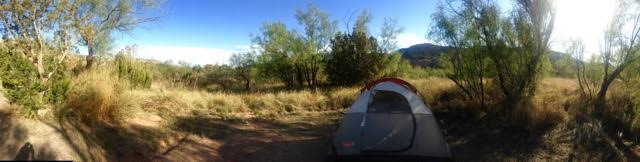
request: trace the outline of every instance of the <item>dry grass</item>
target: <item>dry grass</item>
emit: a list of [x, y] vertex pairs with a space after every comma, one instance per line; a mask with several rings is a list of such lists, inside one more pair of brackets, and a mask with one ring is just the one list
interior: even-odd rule
[[73, 114], [80, 117], [85, 120], [108, 121], [119, 120], [124, 114], [125, 108], [133, 106], [134, 104], [127, 93], [125, 93], [127, 86], [106, 71], [98, 71], [100, 70], [83, 73], [73, 81], [72, 88], [66, 102], [63, 106], [64, 110], [67, 110]]
[[132, 90], [128, 91], [138, 102], [138, 107], [147, 112], [157, 112], [166, 116], [185, 115], [190, 115], [187, 113], [199, 113], [225, 119], [229, 119], [255, 117], [270, 119], [281, 118], [285, 116], [305, 112], [330, 111], [339, 110], [349, 106], [356, 97], [357, 88], [339, 88], [325, 91], [319, 90], [304, 90], [290, 91], [245, 93], [222, 92], [215, 92], [195, 91], [176, 88], [178, 89], [153, 86], [151, 90]]
[[536, 92], [536, 93], [528, 107], [514, 111], [513, 119], [514, 118], [527, 125], [528, 129], [533, 129], [558, 124], [568, 119], [568, 112], [571, 102], [572, 101], [579, 97], [577, 80], [560, 78], [547, 78], [542, 80]]
[[[167, 120], [174, 120], [180, 117], [203, 116], [207, 119], [259, 119], [276, 120], [282, 123], [289, 123], [294, 122], [314, 128], [319, 123], [335, 122], [341, 116], [341, 112], [350, 106], [359, 93], [359, 87], [349, 87], [299, 90], [275, 90], [271, 91], [243, 93], [239, 92], [215, 92], [197, 91], [182, 87], [172, 87], [160, 82], [152, 85], [151, 89], [130, 89], [124, 84], [106, 72], [98, 71], [81, 75], [73, 81], [73, 88], [64, 107], [71, 112], [86, 119], [95, 119], [103, 121], [126, 118], [128, 114], [148, 115], [153, 112]], [[513, 111], [512, 118], [507, 125], [517, 125], [525, 127], [529, 130], [536, 130], [542, 127], [547, 127], [574, 120], [577, 112], [583, 112], [579, 101], [578, 88], [576, 81], [572, 79], [546, 78], [541, 81], [536, 94], [525, 107]], [[465, 116], [459, 114], [473, 114], [479, 112], [479, 108], [470, 103], [451, 81], [445, 78], [431, 77], [432, 78], [407, 80], [416, 87], [432, 110], [446, 115], [450, 120], [463, 119], [476, 116]], [[633, 107], [632, 102], [622, 89], [618, 87], [611, 90], [610, 104], [626, 107]], [[559, 141], [542, 141], [546, 148], [552, 148], [565, 143], [565, 133], [557, 133]], [[490, 94], [497, 94], [486, 96], [491, 106], [497, 107], [496, 102], [500, 99], [499, 94], [494, 87], [489, 87]], [[627, 109], [610, 109], [607, 114], [628, 114]], [[320, 121], [304, 121], [309, 115], [327, 117]], [[563, 130], [565, 125], [559, 125], [558, 130]], [[586, 136], [581, 141], [594, 139]], [[623, 117], [627, 123], [629, 117]], [[593, 132], [586, 132], [585, 134], [593, 134]], [[489, 111], [496, 110], [490, 107]], [[145, 116], [136, 116], [141, 119]], [[555, 135], [552, 131], [550, 136]]]
[[[349, 107], [358, 95], [360, 87], [349, 87], [306, 90], [286, 90], [271, 92], [238, 93], [230, 92], [211, 92], [188, 90], [184, 88], [171, 88], [160, 82], [153, 85], [151, 89], [133, 90], [128, 88], [105, 71], [96, 71], [89, 73], [83, 74], [74, 80], [73, 88], [65, 107], [86, 117], [101, 120], [111, 120], [116, 119], [124, 114], [135, 114], [140, 111], [154, 112], [166, 117], [181, 115], [203, 114], [224, 119], [249, 118], [253, 117], [271, 119], [286, 118], [286, 116], [309, 112], [342, 111]], [[524, 121], [529, 128], [550, 125], [566, 120], [567, 112], [570, 103], [577, 95], [577, 83], [570, 79], [549, 78], [542, 80], [536, 95], [532, 100], [528, 107], [513, 112], [513, 116], [520, 121]], [[479, 109], [468, 102], [464, 95], [459, 92], [451, 81], [444, 78], [432, 77], [427, 79], [409, 80], [423, 96], [428, 105], [435, 111], [455, 111], [451, 113], [460, 113], [479, 112]]]

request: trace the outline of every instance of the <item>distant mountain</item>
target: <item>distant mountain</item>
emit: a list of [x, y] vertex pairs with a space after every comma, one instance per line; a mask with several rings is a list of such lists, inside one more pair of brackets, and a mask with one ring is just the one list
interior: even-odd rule
[[[421, 43], [423, 44], [418, 44], [411, 46], [407, 48], [403, 48], [398, 50], [402, 55], [402, 58], [409, 60], [410, 63], [417, 66], [426, 67], [439, 67], [439, 59], [442, 54], [447, 51], [453, 49], [452, 47], [442, 46], [429, 43]], [[572, 57], [564, 53], [559, 52], [555, 51], [552, 51], [549, 57], [552, 64], [557, 64], [555, 63], [563, 59], [568, 60], [574, 60]]]
[[446, 51], [451, 49], [451, 47], [441, 46], [433, 44], [427, 43], [418, 44], [405, 48], [399, 49], [399, 51], [402, 55], [403, 58], [408, 60], [414, 65], [425, 67], [436, 67], [439, 65], [438, 60], [441, 55]]

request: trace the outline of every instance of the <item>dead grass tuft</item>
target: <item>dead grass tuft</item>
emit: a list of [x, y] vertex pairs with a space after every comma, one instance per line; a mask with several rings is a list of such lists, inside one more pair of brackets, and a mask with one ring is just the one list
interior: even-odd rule
[[63, 107], [73, 114], [80, 117], [84, 120], [99, 121], [110, 121], [119, 120], [125, 113], [125, 108], [130, 107], [134, 104], [127, 93], [125, 93], [127, 86], [115, 77], [109, 74], [107, 71], [95, 70], [96, 71], [85, 72], [73, 81], [72, 87], [67, 100]]

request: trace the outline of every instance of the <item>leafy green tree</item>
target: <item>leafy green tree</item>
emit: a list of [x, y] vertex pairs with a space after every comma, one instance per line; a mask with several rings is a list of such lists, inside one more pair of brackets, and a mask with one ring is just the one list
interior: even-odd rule
[[288, 30], [284, 24], [280, 22], [274, 23], [267, 23], [262, 26], [262, 35], [254, 38], [255, 43], [261, 46], [262, 53], [258, 60], [260, 72], [263, 76], [275, 76], [283, 82], [286, 86], [290, 88], [294, 86], [295, 76], [295, 71], [293, 61], [290, 60], [294, 54], [294, 50], [293, 49], [294, 45], [298, 45], [301, 43], [293, 43], [298, 39], [296, 33], [293, 31]]
[[603, 112], [606, 105], [606, 98], [609, 87], [623, 73], [623, 71], [634, 64], [638, 64], [638, 60], [640, 60], [640, 48], [639, 44], [640, 30], [640, 2], [628, 0], [621, 0], [618, 5], [617, 12], [612, 19], [611, 23], [604, 35], [604, 39], [601, 53], [600, 54], [603, 63], [602, 80], [596, 98], [596, 106], [595, 113], [596, 117], [602, 117]]
[[143, 15], [144, 11], [155, 8], [158, 2], [149, 0], [116, 0], [112, 1], [94, 0], [73, 0], [70, 5], [67, 17], [72, 21], [73, 28], [80, 38], [81, 45], [86, 46], [88, 51], [86, 59], [86, 68], [90, 68], [93, 64], [94, 58], [97, 50], [104, 50], [108, 48], [110, 42], [112, 31], [126, 32], [130, 31], [136, 26], [142, 23], [157, 20], [157, 17], [148, 17], [149, 13]]
[[256, 63], [256, 55], [252, 52], [246, 52], [242, 53], [238, 53], [231, 56], [230, 61], [231, 66], [234, 68], [234, 74], [242, 80], [244, 81], [244, 86], [246, 90], [250, 90], [251, 81], [255, 79], [255, 75], [256, 71], [255, 69]]
[[549, 39], [553, 29], [554, 11], [551, 0], [517, 0], [512, 13], [508, 18], [502, 15], [496, 2], [491, 0], [461, 0], [459, 4], [448, 0], [449, 11], [445, 12], [444, 7], [440, 7], [439, 12], [433, 15], [436, 24], [432, 35], [445, 44], [456, 47], [449, 59], [453, 71], [450, 76], [454, 82], [459, 82], [457, 87], [465, 87], [468, 94], [476, 94], [483, 95], [482, 88], [485, 69], [485, 60], [490, 60], [490, 65], [496, 76], [497, 84], [505, 98], [504, 104], [507, 111], [521, 107], [535, 92], [542, 65], [549, 52]]
[[311, 87], [318, 85], [318, 77], [323, 66], [323, 61], [328, 51], [331, 38], [335, 35], [337, 28], [337, 21], [333, 20], [330, 20], [329, 15], [313, 5], [314, 4], [309, 3], [306, 11], [304, 10], [298, 9], [295, 16], [299, 24], [304, 26], [304, 34], [301, 34], [296, 42], [296, 50], [293, 59], [297, 75], [296, 78], [301, 86], [304, 82]]
[[385, 68], [385, 56], [383, 49], [378, 45], [378, 41], [373, 37], [367, 34], [367, 24], [370, 20], [370, 14], [367, 12], [363, 12], [359, 17], [352, 33], [338, 33], [331, 42], [331, 51], [327, 57], [326, 67], [329, 79], [334, 85], [351, 85], [374, 79]]
[[[481, 38], [482, 31], [478, 29], [479, 21], [484, 20], [488, 17], [498, 17], [496, 7], [490, 4], [473, 1], [465, 1], [461, 10], [439, 6], [437, 12], [432, 15], [434, 22], [432, 29], [429, 33], [429, 36], [441, 44], [453, 47], [442, 59], [446, 72], [446, 76], [453, 81], [462, 92], [472, 101], [479, 102], [482, 108], [484, 108], [484, 90], [485, 88], [484, 81], [487, 69], [484, 62], [488, 57], [487, 50], [483, 49], [483, 41]], [[476, 17], [476, 15], [484, 15], [484, 17]], [[475, 9], [482, 6], [482, 9]]]
[[39, 1], [31, 0], [23, 1], [0, 1], [0, 30], [3, 36], [0, 54], [0, 69], [4, 69], [0, 74], [3, 90], [10, 100], [21, 105], [26, 115], [31, 116], [48, 101], [57, 102], [65, 97], [68, 86], [68, 76], [65, 71], [67, 58], [72, 48], [73, 36], [67, 33], [70, 24], [64, 18], [69, 2], [62, 0], [58, 1], [50, 0]]
[[234, 79], [234, 70], [232, 67], [225, 65], [205, 65], [202, 70], [204, 75], [205, 76], [203, 81], [198, 83], [204, 85], [202, 86], [210, 85], [212, 84], [217, 85], [224, 90], [228, 90], [232, 88], [234, 84], [234, 83], [238, 82]]

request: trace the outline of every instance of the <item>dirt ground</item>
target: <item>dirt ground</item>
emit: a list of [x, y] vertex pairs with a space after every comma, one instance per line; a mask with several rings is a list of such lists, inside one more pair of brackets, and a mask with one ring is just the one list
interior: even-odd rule
[[[55, 121], [32, 119], [25, 119], [9, 109], [5, 101], [0, 100], [0, 160], [62, 160], [85, 161], [219, 161], [232, 162], [255, 161], [302, 161], [306, 162], [323, 161], [329, 148], [328, 138], [339, 119], [339, 112], [328, 113], [305, 113], [293, 115], [285, 120], [262, 120], [256, 119], [222, 120], [211, 116], [191, 114], [168, 117], [154, 113], [146, 113], [118, 124], [99, 124], [87, 125], [62, 119]], [[547, 128], [533, 131], [462, 121], [448, 121], [443, 118], [441, 127], [446, 131], [446, 139], [456, 156], [456, 161], [570, 161], [572, 157], [572, 147], [574, 136], [565, 123]]]
[[328, 118], [321, 114], [302, 114], [288, 120], [262, 120], [250, 119], [229, 121], [206, 116], [193, 115], [184, 117], [164, 118], [156, 114], [148, 114], [128, 120], [117, 125], [86, 125], [61, 120], [57, 121], [50, 121], [35, 119], [26, 119], [18, 115], [8, 107], [5, 101], [0, 101], [0, 160], [62, 160], [85, 161], [225, 161], [233, 162], [250, 161], [323, 161], [328, 148], [327, 138], [336, 117]]

